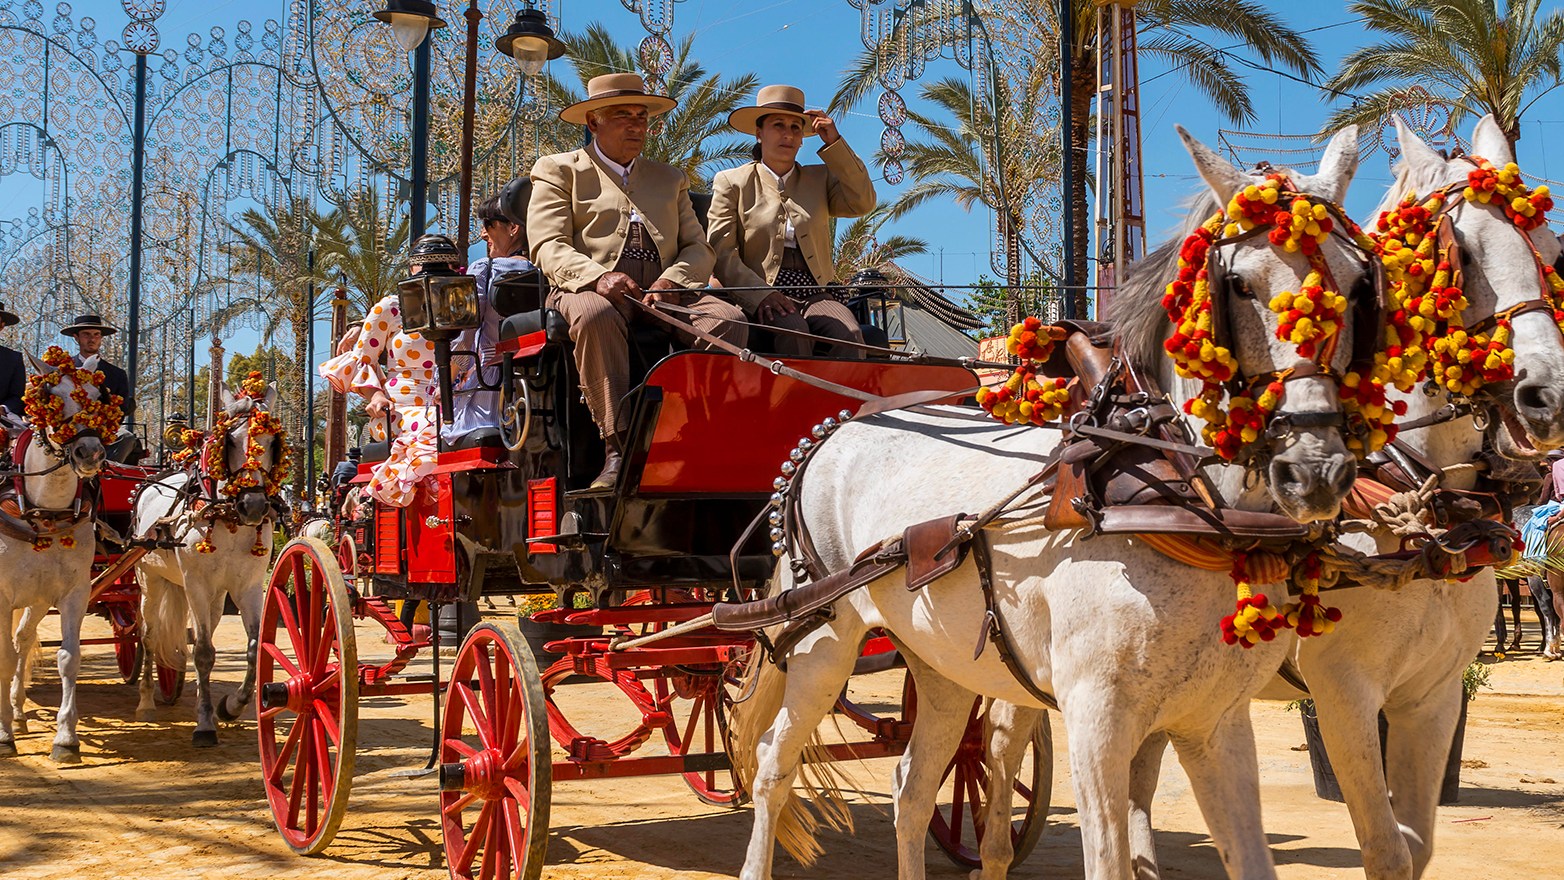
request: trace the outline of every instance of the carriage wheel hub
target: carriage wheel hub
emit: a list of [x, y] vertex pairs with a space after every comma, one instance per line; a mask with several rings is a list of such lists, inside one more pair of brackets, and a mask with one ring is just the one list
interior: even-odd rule
[[505, 791], [504, 781], [507, 775], [503, 765], [503, 755], [496, 749], [484, 749], [463, 763], [461, 776], [462, 788], [487, 800], [492, 800], [502, 797]]
[[302, 715], [309, 709], [313, 698], [314, 684], [312, 676], [307, 673], [303, 673], [289, 679], [281, 685], [286, 691], [286, 699], [277, 701], [281, 705], [285, 705], [288, 711]]

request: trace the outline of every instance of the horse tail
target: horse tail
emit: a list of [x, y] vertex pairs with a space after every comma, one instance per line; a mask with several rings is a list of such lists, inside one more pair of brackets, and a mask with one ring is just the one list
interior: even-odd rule
[[[790, 790], [776, 820], [775, 841], [799, 863], [809, 868], [824, 852], [816, 837], [822, 826], [837, 831], [852, 832], [853, 820], [844, 793], [851, 787], [829, 755], [818, 725], [811, 733], [801, 755], [798, 779], [808, 797], [807, 801]], [[775, 723], [785, 698], [787, 673], [764, 655], [756, 646], [738, 692], [750, 695], [734, 706], [730, 718], [731, 761], [739, 784], [749, 790], [758, 772], [758, 748], [761, 739]], [[778, 592], [791, 584], [790, 567], [783, 558], [770, 593]]]
[[157, 663], [170, 668], [181, 669], [186, 665], [186, 636], [190, 610], [184, 591], [166, 580], [155, 589], [148, 582], [152, 578], [143, 578], [142, 609], [143, 647], [152, 652]]

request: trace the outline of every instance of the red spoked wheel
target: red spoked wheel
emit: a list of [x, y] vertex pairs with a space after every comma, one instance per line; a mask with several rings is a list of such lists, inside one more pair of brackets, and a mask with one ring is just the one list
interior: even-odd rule
[[107, 614], [114, 636], [114, 651], [119, 672], [125, 684], [135, 684], [140, 680], [141, 659], [138, 611], [134, 605], [115, 603], [109, 607]]
[[551, 745], [543, 686], [532, 654], [515, 623], [484, 621], [468, 634], [457, 656], [446, 695], [440, 746], [441, 821], [447, 866], [454, 880], [538, 880], [546, 857], [552, 772]]
[[662, 729], [670, 755], [713, 755], [707, 767], [681, 773], [682, 777], [701, 801], [714, 806], [739, 807], [748, 801], [748, 795], [732, 771], [727, 720], [741, 675], [741, 665], [736, 662], [724, 668], [694, 671], [674, 669], [654, 681], [657, 704], [664, 707], [671, 717], [670, 723]]
[[[985, 760], [990, 738], [985, 730], [981, 698], [975, 702], [962, 740], [944, 773], [929, 831], [936, 844], [956, 866], [981, 868], [980, 846], [986, 832], [989, 775]], [[1028, 745], [1026, 756], [1014, 780], [1009, 831], [1014, 852], [1012, 865], [1020, 863], [1034, 848], [1042, 832], [1051, 795], [1052, 766], [1047, 717], [1044, 713]], [[906, 689], [911, 690], [911, 676]]]
[[351, 786], [356, 738], [358, 677], [351, 602], [331, 547], [316, 538], [298, 538], [285, 545], [272, 572], [261, 621], [257, 681], [260, 704], [258, 731], [263, 781], [275, 823], [291, 850], [309, 856], [324, 851], [342, 823]]

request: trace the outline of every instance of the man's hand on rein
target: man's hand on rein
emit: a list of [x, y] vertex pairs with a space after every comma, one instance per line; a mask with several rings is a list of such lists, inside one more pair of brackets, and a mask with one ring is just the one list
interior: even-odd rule
[[652, 285], [641, 301], [647, 305], [654, 305], [660, 302], [678, 305], [682, 295], [682, 288], [668, 279], [658, 278]]

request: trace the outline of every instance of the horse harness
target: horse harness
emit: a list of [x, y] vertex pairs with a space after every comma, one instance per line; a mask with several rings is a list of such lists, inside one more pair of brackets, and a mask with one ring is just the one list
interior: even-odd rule
[[[10, 466], [9, 480], [0, 485], [0, 533], [19, 541], [34, 541], [51, 538], [74, 529], [82, 522], [94, 518], [99, 497], [96, 481], [78, 480], [76, 494], [69, 508], [49, 509], [32, 506], [26, 498], [25, 479], [30, 476], [43, 476], [65, 467], [67, 463], [64, 452], [43, 435], [29, 427], [18, 436], [14, 457], [7, 451], [5, 463]], [[35, 439], [57, 463], [37, 473], [25, 473], [21, 464], [25, 459], [27, 450]]]

